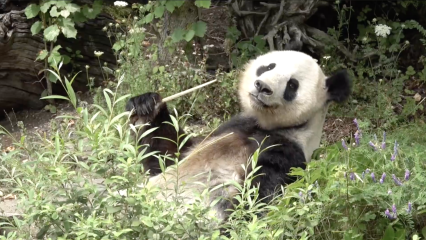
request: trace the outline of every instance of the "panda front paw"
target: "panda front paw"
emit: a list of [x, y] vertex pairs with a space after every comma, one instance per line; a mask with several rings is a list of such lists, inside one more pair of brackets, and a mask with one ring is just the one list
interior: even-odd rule
[[134, 115], [135, 115], [140, 118], [143, 118], [144, 122], [149, 121], [151, 121], [157, 116], [159, 107], [163, 104], [161, 96], [157, 93], [152, 92], [148, 92], [131, 98], [128, 101], [126, 105], [126, 111], [130, 111], [134, 110]]

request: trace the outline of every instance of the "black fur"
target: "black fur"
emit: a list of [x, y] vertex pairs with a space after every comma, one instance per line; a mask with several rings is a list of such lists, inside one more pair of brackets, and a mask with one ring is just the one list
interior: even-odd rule
[[349, 97], [351, 92], [352, 86], [352, 81], [349, 75], [346, 70], [341, 70], [326, 79], [326, 86], [328, 89], [329, 97], [328, 101], [334, 101], [338, 103], [340, 103], [346, 101]]
[[[146, 153], [154, 151], [159, 151], [159, 153], [163, 155], [170, 154], [173, 159], [174, 155], [177, 151], [177, 147], [176, 144], [168, 140], [156, 138], [157, 137], [163, 137], [177, 142], [177, 136], [175, 128], [166, 122], [172, 122], [166, 103], [163, 103], [159, 94], [149, 92], [129, 99], [126, 105], [126, 111], [131, 111], [134, 107], [135, 111], [134, 118], [137, 118], [133, 121], [134, 123], [137, 119], [141, 119], [145, 122], [149, 122], [150, 126], [144, 126], [140, 132], [142, 133], [152, 128], [158, 128], [143, 138], [139, 144], [140, 145], [147, 145]], [[155, 156], [151, 156], [144, 159], [143, 164], [145, 171], [149, 170], [152, 176], [161, 173], [159, 161]], [[194, 139], [190, 138], [181, 149], [182, 152], [187, 151], [188, 148], [194, 144]], [[165, 163], [166, 167], [174, 164], [174, 161], [166, 158]], [[158, 113], [155, 115], [154, 109], [158, 103]], [[179, 135], [184, 134], [184, 130], [180, 130]]]
[[297, 94], [297, 89], [298, 91], [299, 84], [298, 80], [291, 78], [287, 83], [283, 98], [287, 101], [292, 101], [296, 98]]
[[276, 63], [272, 63], [267, 66], [262, 66], [257, 69], [256, 73], [257, 77], [261, 76], [262, 74], [275, 68], [276, 67]]
[[[258, 144], [262, 144], [260, 150], [263, 151], [258, 158], [258, 166], [262, 166], [256, 175], [261, 175], [255, 178], [254, 183], [259, 183], [259, 199], [263, 198], [267, 201], [271, 200], [272, 195], [280, 185], [288, 184], [294, 181], [294, 179], [288, 176], [291, 167], [300, 167], [304, 169], [306, 160], [301, 147], [298, 143], [290, 140], [280, 133], [293, 128], [281, 128], [270, 131], [262, 129], [256, 124], [256, 119], [237, 115], [219, 127], [211, 136], [217, 136], [231, 132], [239, 135], [242, 139], [246, 139], [245, 145], [250, 147], [250, 151], [254, 153], [259, 146]], [[302, 124], [294, 128], [302, 128], [306, 124]], [[278, 145], [265, 150], [264, 149], [273, 145]], [[253, 137], [256, 141], [249, 139]]]

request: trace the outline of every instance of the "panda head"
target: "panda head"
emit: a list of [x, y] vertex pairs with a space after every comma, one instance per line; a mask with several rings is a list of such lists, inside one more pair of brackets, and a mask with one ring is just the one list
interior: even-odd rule
[[338, 72], [331, 76], [325, 76], [315, 59], [304, 53], [288, 50], [283, 51], [273, 51], [260, 56], [248, 62], [240, 77], [239, 88], [239, 98], [243, 113], [256, 118], [259, 124], [262, 128], [269, 129], [280, 127], [290, 127], [305, 123], [316, 116], [320, 113], [323, 115], [326, 110], [329, 102], [343, 102], [348, 98], [351, 92], [351, 80], [346, 72], [342, 71]]

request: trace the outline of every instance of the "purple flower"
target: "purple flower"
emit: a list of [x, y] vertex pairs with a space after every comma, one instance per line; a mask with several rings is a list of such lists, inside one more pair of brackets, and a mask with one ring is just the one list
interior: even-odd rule
[[386, 133], [384, 130], [383, 135], [383, 139], [381, 147], [381, 149], [385, 150], [386, 148]]
[[389, 209], [386, 209], [385, 211], [385, 215], [390, 219], [394, 219], [394, 218], [390, 213]]
[[348, 150], [348, 148], [346, 144], [344, 139], [342, 139], [342, 145], [345, 150]]
[[356, 117], [353, 121], [357, 128], [358, 131], [359, 129], [359, 125], [357, 120]]
[[376, 147], [372, 141], [370, 141], [369, 144], [373, 149], [375, 152], [377, 150]]
[[360, 138], [359, 133], [357, 130], [354, 135], [356, 145], [359, 146], [360, 144]]
[[370, 173], [370, 169], [368, 167], [365, 171], [367, 174]]
[[392, 173], [392, 178], [394, 181], [396, 185], [401, 186], [402, 184], [402, 182], [393, 174]]
[[410, 202], [408, 202], [408, 207], [407, 211], [409, 214], [412, 210], [412, 203]]
[[396, 158], [396, 156], [398, 152], [398, 145], [396, 139], [395, 141], [394, 148], [394, 152], [391, 157], [391, 161], [394, 161]]
[[353, 182], [355, 180], [355, 176], [353, 172], [351, 172], [350, 174], [350, 178]]
[[386, 175], [384, 172], [381, 177], [380, 182], [382, 184], [384, 182]]
[[304, 196], [303, 195], [302, 191], [300, 191], [299, 194], [300, 197]]
[[405, 180], [408, 181], [410, 177], [410, 172], [407, 168], [405, 172]]
[[371, 174], [372, 181], [373, 180], [375, 182], [376, 182], [375, 175], [373, 171]]
[[395, 216], [397, 216], [397, 211], [396, 206], [394, 203], [392, 206], [392, 210]]

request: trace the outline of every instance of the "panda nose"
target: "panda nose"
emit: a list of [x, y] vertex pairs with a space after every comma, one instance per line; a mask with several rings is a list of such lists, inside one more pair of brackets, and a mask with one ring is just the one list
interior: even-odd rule
[[273, 91], [271, 89], [267, 84], [260, 80], [256, 80], [254, 84], [257, 90], [261, 93], [267, 95], [272, 95]]

